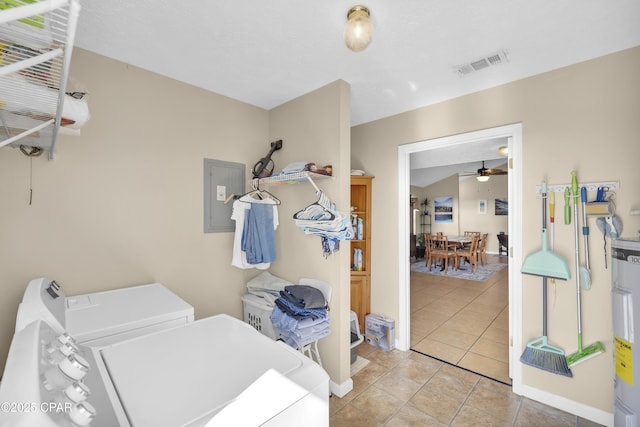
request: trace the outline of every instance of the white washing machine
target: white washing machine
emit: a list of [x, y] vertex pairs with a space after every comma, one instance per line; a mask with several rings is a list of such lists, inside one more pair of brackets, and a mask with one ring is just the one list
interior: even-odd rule
[[66, 297], [61, 287], [54, 281], [46, 278], [37, 278], [29, 282], [18, 310], [16, 321], [16, 332], [36, 320], [44, 320], [59, 333], [65, 331], [74, 337], [78, 343], [95, 346], [101, 346], [158, 330], [194, 321], [194, 308], [160, 283], [141, 285], [107, 291]]
[[101, 348], [80, 346], [81, 352], [69, 357], [54, 357], [59, 335], [47, 322], [36, 320], [14, 334], [0, 390], [0, 401], [5, 405], [0, 412], [0, 427], [30, 426], [47, 427], [68, 425], [110, 427], [246, 426], [329, 426], [329, 377], [319, 365], [283, 343], [274, 341], [253, 329], [250, 325], [226, 315], [219, 315], [123, 341]]

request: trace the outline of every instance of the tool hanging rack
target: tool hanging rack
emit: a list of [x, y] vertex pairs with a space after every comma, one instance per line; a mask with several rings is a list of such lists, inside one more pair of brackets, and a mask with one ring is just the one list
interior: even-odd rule
[[[608, 190], [613, 191], [617, 190], [619, 187], [619, 181], [608, 181], [605, 182], [580, 183], [580, 187], [585, 187], [587, 191], [595, 191], [599, 188], [608, 188]], [[547, 186], [547, 190], [549, 193], [554, 192], [564, 192], [567, 188], [571, 191], [571, 183], [564, 184], [550, 184]], [[536, 189], [536, 193], [541, 193], [542, 186], [537, 184]]]
[[[606, 182], [599, 182], [583, 183], [579, 184], [579, 188], [584, 188], [586, 192], [597, 192], [598, 195], [596, 201], [588, 201], [586, 204], [586, 214], [590, 216], [594, 215], [603, 216], [610, 216], [615, 210], [615, 194], [621, 184], [617, 181], [608, 181]], [[572, 184], [562, 184], [548, 185], [548, 194], [553, 194], [557, 192], [562, 193], [566, 191], [569, 193], [568, 198], [570, 199], [579, 198], [579, 195], [575, 196], [572, 194]], [[536, 193], [541, 193], [541, 186], [536, 186]]]
[[67, 80], [80, 5], [78, 0], [5, 0], [0, 6], [0, 148], [9, 145], [19, 146], [23, 145], [40, 147], [47, 150], [52, 160], [61, 123]]

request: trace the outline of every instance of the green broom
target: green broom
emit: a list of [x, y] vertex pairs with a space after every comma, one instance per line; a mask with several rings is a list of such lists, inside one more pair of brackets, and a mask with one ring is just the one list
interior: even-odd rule
[[[543, 227], [543, 249], [540, 253], [534, 254], [526, 258], [521, 272], [525, 274], [542, 275], [543, 281], [543, 289], [542, 293], [543, 303], [543, 336], [529, 342], [520, 358], [521, 363], [553, 373], [569, 377], [573, 376], [568, 364], [563, 350], [553, 346], [548, 343], [547, 330], [547, 278], [548, 271], [546, 267], [541, 268], [537, 268], [536, 265], [540, 256], [548, 256], [546, 248], [546, 202], [547, 192], [546, 182], [542, 183], [543, 214], [542, 219]], [[560, 268], [558, 274], [554, 274], [555, 277], [566, 280], [568, 275], [570, 278], [570, 272], [560, 262]]]
[[572, 171], [572, 186], [574, 202], [574, 217], [575, 239], [575, 248], [576, 278], [577, 308], [578, 345], [578, 350], [574, 353], [566, 357], [569, 367], [585, 361], [605, 352], [604, 345], [598, 341], [583, 349], [582, 335], [581, 312], [581, 292], [580, 271], [578, 217], [577, 212], [578, 207], [577, 203], [578, 195], [578, 188], [576, 171]]

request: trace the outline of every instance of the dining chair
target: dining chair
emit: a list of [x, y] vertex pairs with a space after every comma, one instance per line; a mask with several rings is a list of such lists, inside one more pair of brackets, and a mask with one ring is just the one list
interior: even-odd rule
[[477, 251], [478, 245], [478, 237], [472, 234], [471, 238], [471, 242], [469, 246], [466, 246], [461, 249], [457, 251], [457, 256], [458, 268], [460, 268], [461, 261], [465, 260], [469, 263], [470, 267], [470, 271], [474, 271], [474, 269], [477, 269], [478, 255]]
[[[480, 232], [470, 231], [464, 231], [464, 236], [468, 238], [473, 238], [471, 237], [476, 236], [478, 239], [479, 240], [481, 236], [479, 235], [481, 234]], [[461, 244], [462, 248], [468, 249], [470, 245], [471, 242], [469, 240], [468, 242], [464, 242]]]
[[436, 238], [432, 247], [430, 256], [431, 260], [430, 269], [431, 271], [431, 265], [435, 264], [435, 260], [440, 259], [444, 262], [443, 269], [446, 275], [448, 271], [449, 260], [451, 259], [452, 265], [452, 269], [457, 269], [457, 245], [454, 243], [449, 244], [448, 239], [446, 236], [441, 239]]
[[433, 244], [433, 238], [432, 234], [426, 232], [425, 237], [425, 265], [431, 269], [431, 255]]
[[478, 246], [477, 253], [478, 251], [478, 257], [482, 265], [485, 265], [487, 261], [486, 260], [486, 245], [488, 237], [488, 233], [483, 233], [482, 237]]

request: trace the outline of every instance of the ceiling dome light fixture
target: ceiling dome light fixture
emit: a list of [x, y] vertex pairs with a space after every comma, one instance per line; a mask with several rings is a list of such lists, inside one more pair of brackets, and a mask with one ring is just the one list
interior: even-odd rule
[[363, 51], [370, 43], [372, 39], [373, 27], [369, 19], [370, 13], [368, 8], [362, 5], [358, 5], [353, 7], [348, 11], [347, 16], [348, 20], [345, 26], [344, 33], [345, 42], [348, 48], [355, 52]]
[[479, 182], [487, 182], [489, 180], [490, 176], [486, 175], [480, 175], [476, 177]]
[[508, 146], [500, 146], [498, 149], [499, 154], [505, 157], [509, 156], [508, 155]]

